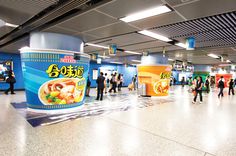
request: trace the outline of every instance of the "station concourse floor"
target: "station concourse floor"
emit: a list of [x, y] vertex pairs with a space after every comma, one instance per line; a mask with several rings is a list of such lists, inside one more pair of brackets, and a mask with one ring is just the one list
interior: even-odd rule
[[[168, 97], [154, 98], [144, 98], [153, 104], [148, 107], [130, 109], [126, 111], [118, 111], [103, 115], [81, 118], [52, 125], [33, 128], [16, 110], [10, 103], [25, 101], [25, 96], [23, 91], [15, 92], [18, 94], [12, 95], [4, 95], [1, 91], [0, 98], [0, 156], [210, 156], [214, 155], [221, 156], [236, 156], [236, 96], [228, 96], [225, 88], [225, 97], [219, 100], [217, 96], [217, 90], [213, 90], [208, 94], [204, 94], [203, 104], [192, 104], [192, 94], [187, 91], [188, 87], [172, 86]], [[124, 90], [119, 94], [124, 94], [128, 96], [127, 100], [135, 105], [140, 98], [135, 91], [128, 92], [126, 88], [121, 88]], [[111, 106], [115, 100], [121, 100], [118, 95], [112, 99], [108, 98], [111, 95], [106, 95], [101, 103], [109, 103]], [[93, 89], [91, 95], [95, 95], [95, 90]]]

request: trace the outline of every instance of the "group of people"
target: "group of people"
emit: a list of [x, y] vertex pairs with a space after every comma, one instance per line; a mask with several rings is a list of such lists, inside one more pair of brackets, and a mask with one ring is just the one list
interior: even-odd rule
[[[118, 88], [118, 92], [119, 90], [120, 92], [123, 85], [124, 81], [123, 74], [116, 74], [118, 73], [111, 74], [111, 75], [109, 78], [106, 72], [104, 76], [104, 73], [102, 72], [100, 72], [100, 74], [97, 79], [96, 81], [97, 85], [97, 96], [96, 100], [103, 100], [103, 93], [105, 92], [106, 95], [107, 91], [110, 93], [113, 91], [115, 94], [117, 91]], [[91, 82], [88, 75], [87, 85], [86, 96], [90, 96], [89, 95], [90, 90]]]
[[[200, 99], [200, 103], [204, 102], [203, 101], [202, 92], [204, 85], [206, 88], [206, 92], [209, 93], [210, 91], [210, 83], [211, 81], [209, 75], [206, 79], [205, 84], [203, 81], [201, 76], [198, 76], [196, 80], [195, 78], [192, 82], [192, 90], [194, 94], [194, 98], [192, 103], [196, 103], [197, 97], [199, 93]], [[218, 99], [219, 98], [224, 96], [223, 90], [224, 92], [225, 85], [225, 81], [223, 76], [222, 75], [218, 82], [218, 86], [217, 86], [219, 89]], [[229, 95], [231, 95], [231, 92], [233, 96], [234, 94], [234, 88], [236, 84], [236, 80], [231, 79], [227, 82], [229, 87], [228, 94]]]

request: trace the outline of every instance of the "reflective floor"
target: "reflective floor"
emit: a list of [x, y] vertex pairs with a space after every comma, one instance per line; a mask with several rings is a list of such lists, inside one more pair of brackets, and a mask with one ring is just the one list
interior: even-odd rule
[[[183, 88], [178, 86], [171, 88], [170, 97], [154, 98], [147, 99], [150, 106], [141, 108], [135, 107], [126, 111], [116, 111], [106, 114], [96, 116], [86, 117], [47, 126], [41, 126], [34, 128], [12, 107], [11, 102], [25, 102], [24, 92], [19, 92], [15, 95], [6, 95], [0, 94], [0, 155], [7, 156], [48, 156], [81, 156], [117, 156], [121, 155], [150, 156], [154, 155], [163, 156], [210, 156], [214, 155], [221, 156], [236, 156], [236, 96], [229, 96], [225, 94], [224, 98], [218, 100], [217, 91], [213, 91], [209, 94], [204, 94], [204, 104], [192, 104], [192, 94], [187, 92], [187, 87]], [[111, 105], [120, 100], [125, 103], [136, 105], [140, 99], [135, 92], [129, 92], [124, 88], [122, 93], [129, 95], [130, 98], [120, 99], [119, 95], [111, 100], [112, 95], [107, 95], [102, 103]], [[91, 95], [95, 95], [95, 90], [93, 90]]]

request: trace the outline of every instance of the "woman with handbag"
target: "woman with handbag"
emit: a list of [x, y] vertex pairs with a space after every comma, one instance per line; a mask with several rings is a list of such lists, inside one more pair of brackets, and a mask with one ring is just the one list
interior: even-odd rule
[[199, 76], [197, 79], [195, 89], [195, 94], [194, 99], [192, 103], [195, 104], [196, 102], [196, 100], [199, 93], [200, 96], [200, 103], [204, 102], [203, 101], [202, 92], [203, 82], [202, 77]]
[[6, 83], [9, 83], [10, 87], [5, 91], [5, 94], [8, 94], [9, 91], [11, 91], [11, 94], [15, 94], [14, 91], [14, 83], [16, 83], [16, 80], [14, 74], [12, 70], [10, 70], [8, 74], [8, 78], [6, 79]]

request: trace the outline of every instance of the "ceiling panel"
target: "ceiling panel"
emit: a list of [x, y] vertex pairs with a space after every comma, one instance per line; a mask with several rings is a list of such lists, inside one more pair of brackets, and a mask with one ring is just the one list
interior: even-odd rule
[[29, 13], [20, 12], [16, 10], [2, 6], [0, 4], [0, 19], [4, 20], [6, 22], [19, 25], [22, 24], [32, 16], [33, 15], [27, 14]]
[[102, 26], [104, 26], [113, 23], [117, 22], [118, 21], [110, 17], [93, 10], [93, 11], [88, 12], [81, 15], [76, 16], [66, 21], [59, 24], [57, 25], [59, 26], [68, 29], [70, 29], [77, 32], [81, 32], [90, 30], [96, 28], [96, 29]]
[[141, 10], [147, 9], [162, 5], [163, 3], [160, 1], [162, 0], [117, 0], [112, 3], [110, 3], [99, 8], [98, 10], [99, 10], [114, 17], [119, 18], [132, 14]]
[[13, 30], [15, 28], [4, 26], [2, 27], [0, 27], [0, 37], [1, 37], [6, 34]]
[[185, 5], [190, 3], [194, 3], [200, 0], [165, 0], [168, 4], [172, 6], [176, 6]]
[[58, 26], [54, 26], [49, 28], [48, 28], [42, 31], [46, 32], [59, 33], [70, 35], [73, 35], [77, 33], [78, 32], [68, 29], [62, 28]]
[[2, 6], [16, 11], [32, 15], [34, 15], [38, 13], [49, 6], [59, 1], [60, 0], [0, 0], [0, 6]]
[[101, 44], [107, 45], [114, 44], [115, 44], [119, 46], [123, 46], [127, 45], [136, 44], [142, 42], [152, 41], [156, 39], [154, 39], [137, 33], [132, 33], [130, 34], [122, 35], [114, 37], [101, 40], [97, 40], [94, 42], [92, 43]]
[[173, 23], [184, 21], [183, 20], [178, 14], [174, 12], [169, 12], [171, 13], [167, 13], [162, 15], [156, 16], [141, 20], [133, 22], [131, 22], [131, 24], [143, 29], [146, 29], [159, 26], [170, 24], [174, 24]]
[[176, 10], [186, 18], [190, 20], [191, 19], [192, 19], [209, 16], [223, 13], [233, 11], [235, 11], [236, 7], [236, 1], [234, 0], [201, 0], [194, 3], [192, 3], [185, 5], [177, 7], [175, 7]]
[[26, 46], [29, 46], [29, 38], [24, 38], [8, 45], [3, 48], [0, 49], [1, 52], [6, 52], [15, 53], [19, 53], [19, 49]]
[[119, 23], [111, 25], [104, 27], [91, 31], [85, 32], [90, 34], [93, 35], [98, 36], [102, 38], [111, 37], [117, 35], [133, 32], [139, 30], [137, 29], [132, 27], [123, 22], [119, 22]]
[[150, 49], [156, 48], [158, 47], [162, 47], [170, 45], [170, 44], [163, 42], [155, 40], [156, 41], [147, 42], [139, 44], [130, 45], [126, 46], [122, 46], [123, 49], [129, 50], [133, 50], [133, 51], [137, 50], [139, 51], [145, 49], [145, 50]]

